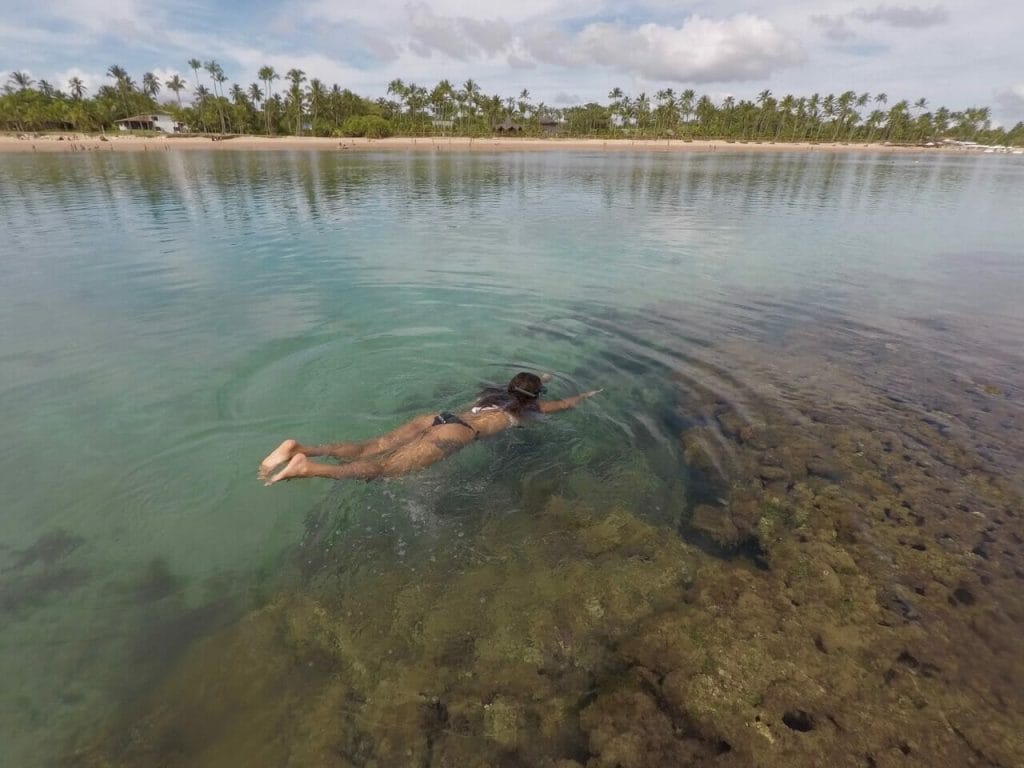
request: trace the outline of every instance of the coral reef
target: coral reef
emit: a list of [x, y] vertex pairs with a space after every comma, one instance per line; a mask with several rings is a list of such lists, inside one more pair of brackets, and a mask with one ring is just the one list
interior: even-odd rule
[[6, 615], [44, 605], [51, 597], [80, 588], [91, 576], [85, 568], [64, 562], [85, 542], [82, 538], [58, 528], [41, 535], [33, 544], [22, 550], [14, 551], [13, 562], [0, 570], [0, 621]]
[[[880, 354], [860, 370], [821, 371], [826, 352], [801, 338], [791, 341], [785, 366], [749, 347], [719, 350], [731, 364], [759, 372], [760, 389], [740, 402], [677, 378], [678, 407], [688, 415], [679, 437], [680, 470], [687, 473], [688, 510], [674, 525], [662, 525], [656, 512], [600, 504], [598, 472], [525, 493], [518, 510], [489, 518], [464, 541], [395, 558], [388, 544], [332, 538], [332, 568], [304, 571], [306, 582], [195, 646], [156, 689], [90, 744], [77, 748], [68, 761], [77, 766], [523, 766], [613, 768], [648, 766], [1016, 766], [1024, 761], [1024, 557], [1024, 506], [1008, 468], [1012, 451], [994, 444], [993, 434], [1019, 440], [1019, 391], [960, 379], [935, 367], [911, 376]], [[627, 465], [613, 477], [639, 500], [652, 494], [649, 476]], [[939, 394], [959, 388], [963, 397], [943, 401]]]

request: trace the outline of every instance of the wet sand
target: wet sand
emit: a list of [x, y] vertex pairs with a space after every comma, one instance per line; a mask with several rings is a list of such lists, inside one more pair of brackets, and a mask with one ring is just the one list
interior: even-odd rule
[[225, 138], [204, 136], [145, 137], [128, 135], [88, 136], [83, 134], [65, 133], [35, 136], [30, 134], [0, 136], [0, 153], [105, 151], [134, 152], [184, 150], [249, 151], [341, 150], [454, 151], [547, 151], [555, 150], [683, 152], [769, 152], [933, 153], [964, 153], [962, 148], [897, 146], [880, 143], [822, 143], [707, 140], [625, 139], [530, 138], [398, 137], [383, 139], [347, 138], [241, 136]]

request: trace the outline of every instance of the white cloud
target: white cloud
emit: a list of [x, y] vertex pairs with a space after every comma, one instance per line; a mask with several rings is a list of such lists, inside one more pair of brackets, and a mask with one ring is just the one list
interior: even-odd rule
[[80, 79], [86, 89], [85, 96], [88, 97], [95, 95], [99, 87], [105, 84], [109, 84], [109, 80], [100, 74], [84, 72], [81, 68], [73, 67], [58, 72], [53, 76], [52, 85], [66, 93], [70, 93], [70, 89], [68, 84], [72, 77], [76, 77]]
[[747, 13], [719, 20], [692, 15], [678, 26], [652, 23], [630, 26], [623, 23], [591, 22], [572, 35], [550, 20], [514, 26], [501, 18], [485, 19], [441, 16], [423, 3], [408, 6], [411, 52], [425, 58], [437, 53], [456, 61], [476, 61], [504, 54], [509, 67], [527, 68], [539, 63], [576, 68], [597, 66], [652, 80], [702, 82], [762, 79], [777, 69], [801, 62], [803, 55], [800, 45], [765, 19]]
[[602, 65], [653, 80], [698, 83], [763, 79], [778, 69], [799, 63], [804, 55], [799, 44], [782, 33], [770, 21], [748, 14], [739, 14], [729, 19], [715, 20], [692, 16], [677, 28], [649, 23], [632, 30], [619, 24], [598, 23], [586, 26], [572, 43], [579, 56], [589, 63]]
[[922, 29], [945, 24], [949, 19], [949, 12], [943, 7], [938, 5], [926, 8], [915, 6], [897, 6], [881, 4], [872, 9], [858, 8], [845, 13], [833, 14], [817, 13], [809, 17], [812, 24], [822, 29], [826, 37], [837, 42], [842, 42], [858, 37], [850, 22], [858, 22], [862, 24], [879, 24], [890, 27], [904, 29]]
[[483, 20], [464, 17], [445, 17], [436, 15], [424, 2], [408, 6], [409, 18], [410, 45], [415, 52], [426, 58], [435, 50], [454, 59], [461, 60], [483, 56], [491, 56], [507, 47], [512, 41], [511, 25], [500, 19]]
[[105, 0], [101, 3], [97, 3], [92, 0], [63, 0], [58, 7], [52, 7], [52, 17], [60, 21], [72, 21], [79, 28], [80, 32], [93, 37], [111, 36], [124, 41], [152, 40], [164, 21], [162, 11], [156, 6], [145, 6], [137, 0]]
[[816, 14], [810, 17], [811, 22], [815, 25], [822, 28], [826, 36], [830, 39], [839, 42], [845, 41], [856, 37], [856, 33], [852, 30], [847, 22], [846, 17], [840, 15]]
[[420, 7], [429, 7], [430, 12], [438, 18], [460, 19], [486, 21], [493, 19], [498, 15], [507, 24], [516, 25], [542, 18], [552, 20], [570, 19], [608, 11], [601, 0], [521, 0], [514, 3], [494, 4], [471, 3], [464, 0], [430, 0], [429, 6], [421, 0], [378, 0], [372, 3], [359, 3], [334, 0], [305, 0], [294, 4], [292, 11], [300, 18], [339, 25], [372, 27], [391, 26], [399, 19], [408, 17]]
[[[171, 6], [146, 4], [141, 0], [34, 0], [31, 4], [0, 0], [0, 82], [13, 70], [24, 70], [65, 90], [68, 77], [80, 76], [94, 93], [111, 63], [125, 66], [137, 83], [148, 69], [164, 78], [176, 67], [191, 85], [190, 57], [219, 60], [231, 82], [250, 83], [261, 65], [269, 64], [282, 73], [293, 67], [371, 98], [383, 95], [389, 79], [400, 78], [429, 86], [444, 77], [457, 84], [472, 76], [487, 92], [508, 96], [527, 86], [536, 100], [604, 101], [610, 87], [617, 84], [632, 93], [685, 83], [717, 99], [728, 86], [737, 98], [748, 98], [762, 88], [805, 95], [848, 87], [889, 92], [891, 99], [927, 96], [930, 102], [955, 108], [992, 101], [994, 120], [1012, 123], [1024, 116], [1019, 89], [1007, 87], [1006, 73], [1021, 72], [1024, 61], [1018, 40], [1024, 12], [1005, 0], [817, 0], [812, 4], [791, 0], [695, 0], [681, 5], [677, 0], [527, 0], [503, 4], [472, 3], [467, 0], [268, 0], [240, 11], [237, 3], [208, 0], [180, 0]], [[963, 51], [972, 51], [970, 67], [963, 65]], [[835, 45], [859, 38], [862, 45]]]
[[1012, 125], [1020, 121], [1024, 121], [1024, 82], [1023, 82], [997, 92], [995, 96], [997, 103]]
[[948, 11], [943, 7], [938, 5], [926, 8], [914, 6], [895, 6], [882, 4], [871, 10], [863, 9], [857, 9], [850, 14], [866, 22], [879, 22], [893, 27], [912, 28], [924, 28], [943, 24], [949, 20]]

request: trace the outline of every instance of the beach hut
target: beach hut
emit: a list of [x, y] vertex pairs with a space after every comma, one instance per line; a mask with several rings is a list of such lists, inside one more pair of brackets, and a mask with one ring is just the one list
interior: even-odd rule
[[499, 134], [504, 134], [508, 135], [521, 134], [523, 130], [522, 124], [515, 123], [508, 119], [507, 119], [494, 127], [494, 131]]
[[174, 133], [181, 131], [182, 127], [180, 123], [176, 122], [170, 114], [162, 113], [149, 113], [132, 116], [114, 122], [121, 131], [141, 130]]
[[538, 121], [543, 134], [549, 136], [557, 134], [561, 127], [561, 125], [558, 120], [550, 116], [545, 116]]

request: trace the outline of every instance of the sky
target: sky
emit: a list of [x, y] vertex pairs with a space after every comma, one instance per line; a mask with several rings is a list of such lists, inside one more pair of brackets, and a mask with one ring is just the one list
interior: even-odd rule
[[0, 85], [17, 69], [66, 90], [69, 77], [78, 76], [93, 93], [112, 64], [124, 67], [138, 84], [147, 70], [164, 80], [177, 73], [193, 84], [188, 59], [217, 60], [230, 81], [248, 87], [264, 64], [282, 74], [292, 68], [373, 99], [383, 95], [394, 78], [431, 88], [444, 77], [457, 86], [472, 77], [487, 95], [516, 96], [526, 88], [532, 102], [561, 107], [591, 101], [606, 103], [614, 86], [633, 96], [644, 90], [651, 97], [662, 88], [693, 89], [718, 101], [726, 96], [752, 99], [766, 88], [776, 96], [854, 92], [887, 93], [889, 104], [926, 98], [930, 109], [990, 106], [995, 124], [1009, 127], [1024, 119], [1024, 5], [1003, 0], [951, 0], [937, 3], [773, 0], [639, 0], [631, 3], [602, 0], [520, 0], [503, 3], [407, 0], [173, 0], [0, 0]]

